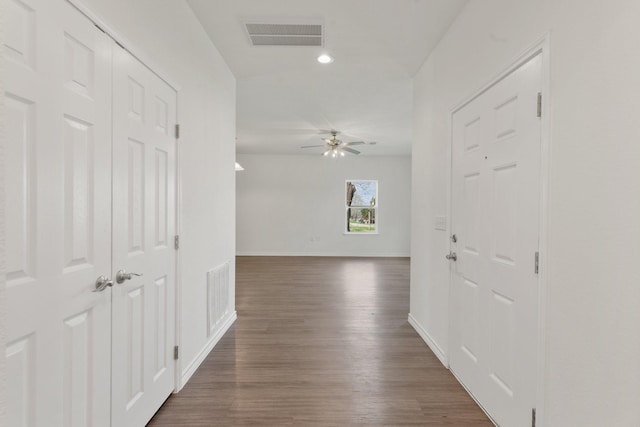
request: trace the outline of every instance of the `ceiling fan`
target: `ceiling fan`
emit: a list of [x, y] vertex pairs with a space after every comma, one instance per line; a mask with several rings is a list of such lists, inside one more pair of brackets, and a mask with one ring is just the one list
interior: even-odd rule
[[344, 156], [346, 152], [357, 155], [361, 152], [349, 147], [355, 145], [366, 144], [362, 141], [344, 142], [338, 139], [337, 136], [340, 132], [335, 130], [330, 130], [331, 138], [322, 138], [326, 144], [302, 146], [301, 148], [311, 148], [326, 147], [326, 151], [322, 152], [324, 156], [329, 156], [336, 157], [339, 155]]

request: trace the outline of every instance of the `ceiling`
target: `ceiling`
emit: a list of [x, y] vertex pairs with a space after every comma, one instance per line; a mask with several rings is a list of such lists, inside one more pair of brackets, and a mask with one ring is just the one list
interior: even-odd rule
[[[377, 143], [358, 146], [363, 155], [410, 155], [412, 127], [412, 77], [468, 0], [187, 0], [191, 7], [237, 79], [237, 152], [241, 154], [298, 154], [321, 155], [322, 148], [300, 149], [302, 145], [322, 144], [321, 138], [332, 128], [341, 131], [340, 139], [347, 142], [357, 140]], [[324, 46], [252, 46], [243, 25], [247, 22], [300, 23], [319, 22], [324, 25]], [[320, 53], [328, 53], [334, 57], [334, 62], [324, 66], [315, 60]]]

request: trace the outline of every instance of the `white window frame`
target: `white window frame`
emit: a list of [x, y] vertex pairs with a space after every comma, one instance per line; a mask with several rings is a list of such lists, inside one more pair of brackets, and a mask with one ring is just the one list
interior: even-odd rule
[[[379, 235], [379, 184], [378, 180], [366, 179], [348, 179], [344, 181], [343, 191], [343, 202], [344, 206], [343, 215], [343, 234], [348, 235]], [[375, 204], [373, 207], [363, 206], [348, 206], [346, 196], [347, 182], [370, 182], [375, 183]], [[347, 231], [347, 226], [348, 218], [347, 214], [349, 209], [357, 209], [368, 208], [375, 210], [375, 231], [357, 232]]]

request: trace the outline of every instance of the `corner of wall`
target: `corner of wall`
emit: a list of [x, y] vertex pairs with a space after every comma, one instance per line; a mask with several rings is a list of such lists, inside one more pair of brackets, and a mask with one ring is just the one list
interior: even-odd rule
[[414, 317], [410, 312], [407, 319], [409, 323], [423, 340], [431, 350], [434, 354], [447, 369], [449, 368], [448, 358], [445, 352]]
[[212, 335], [201, 350], [189, 363], [183, 370], [180, 376], [180, 383], [178, 384], [177, 391], [179, 391], [184, 387], [191, 377], [213, 349], [231, 327], [237, 318], [237, 314], [235, 310], [231, 311], [222, 319], [218, 328]]

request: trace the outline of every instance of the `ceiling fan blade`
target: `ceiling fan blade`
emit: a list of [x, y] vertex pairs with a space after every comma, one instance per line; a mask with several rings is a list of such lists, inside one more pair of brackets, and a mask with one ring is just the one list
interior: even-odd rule
[[356, 145], [361, 145], [366, 143], [363, 141], [354, 141], [352, 142], [347, 142], [343, 145], [347, 146]]
[[354, 149], [352, 149], [348, 147], [342, 147], [341, 150], [348, 152], [349, 152], [356, 155], [360, 154], [360, 152]]
[[312, 148], [323, 147], [326, 145], [322, 144], [320, 145], [316, 145], [302, 146], [299, 148]]

